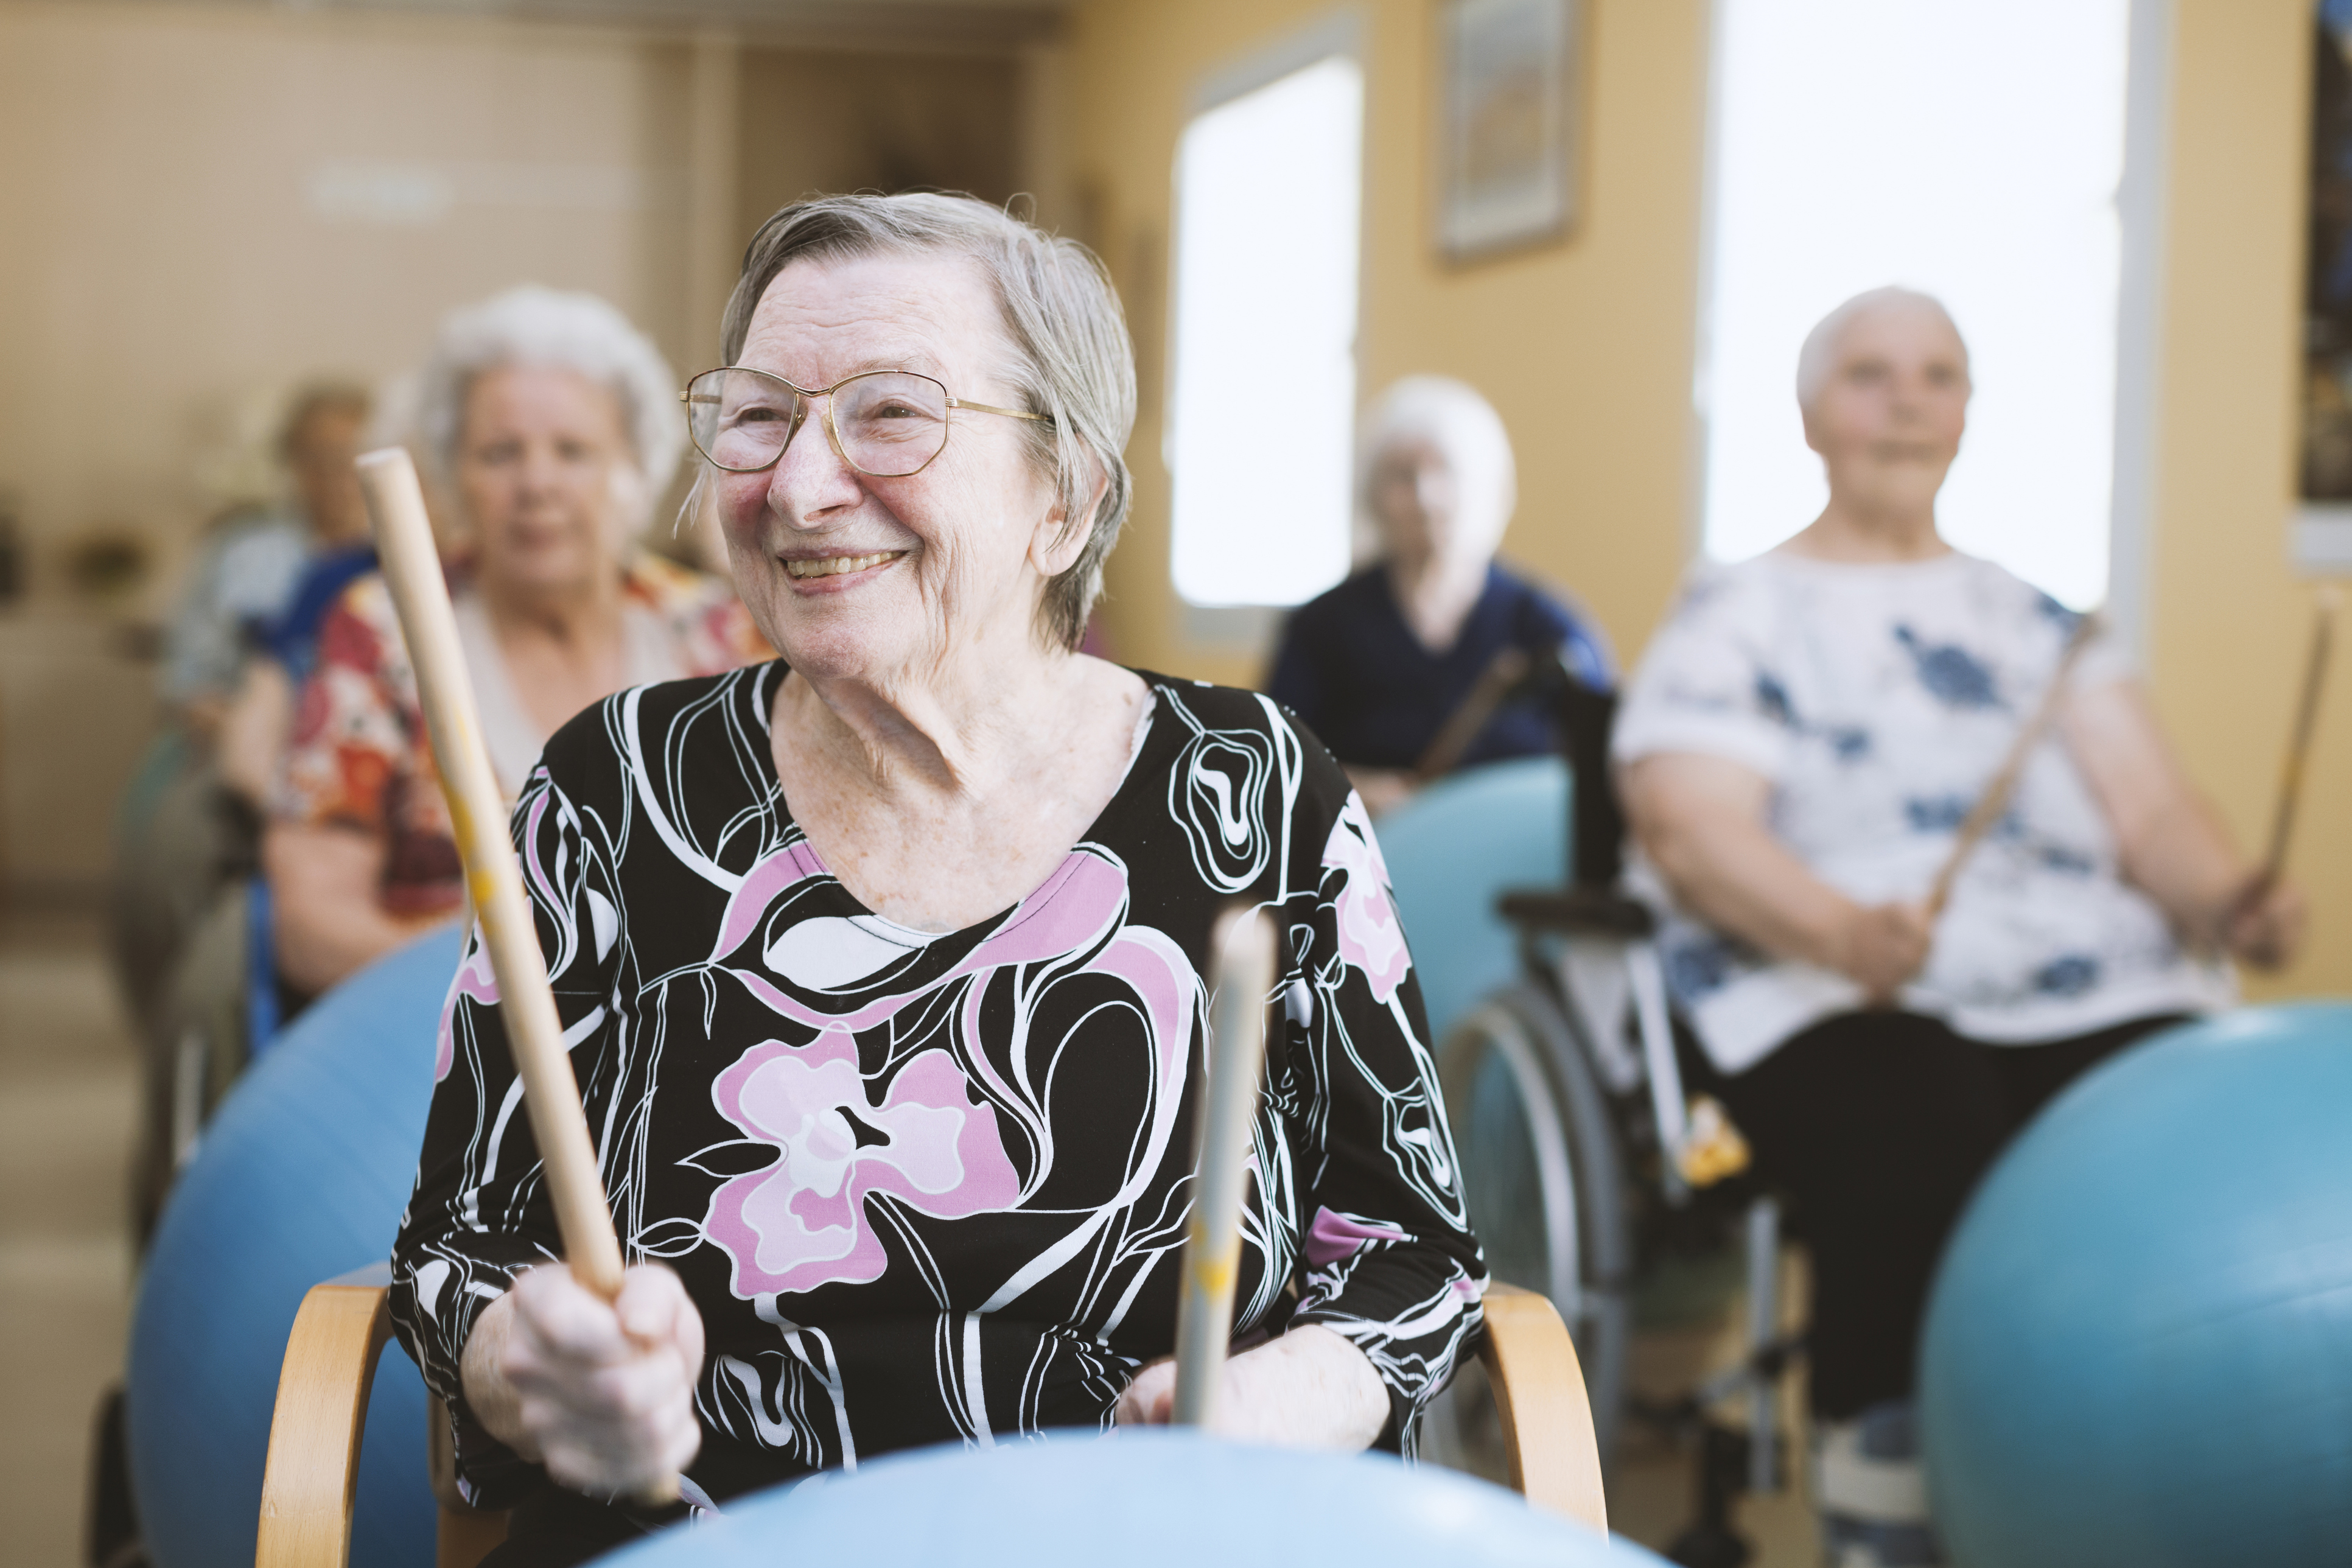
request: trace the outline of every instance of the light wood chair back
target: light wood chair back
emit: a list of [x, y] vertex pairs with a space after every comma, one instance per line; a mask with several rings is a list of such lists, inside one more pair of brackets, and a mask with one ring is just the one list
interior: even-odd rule
[[[361, 1444], [377, 1358], [390, 1337], [389, 1290], [379, 1268], [315, 1287], [307, 1294], [289, 1334], [270, 1435], [259, 1524], [256, 1568], [347, 1568]], [[1529, 1503], [1606, 1532], [1607, 1520], [1601, 1462], [1581, 1373], [1570, 1335], [1551, 1302], [1540, 1294], [1495, 1283], [1486, 1297], [1486, 1334], [1481, 1352], [1502, 1424], [1510, 1483]], [[446, 1419], [436, 1400], [428, 1417], [429, 1460], [438, 1512], [436, 1568], [473, 1568], [506, 1535], [507, 1515], [472, 1508], [457, 1490]]]

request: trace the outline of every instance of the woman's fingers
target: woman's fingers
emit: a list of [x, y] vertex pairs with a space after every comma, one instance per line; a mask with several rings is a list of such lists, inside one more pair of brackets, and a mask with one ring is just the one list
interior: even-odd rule
[[1906, 902], [1855, 907], [1848, 920], [1840, 968], [1861, 987], [1872, 1003], [1888, 1003], [1924, 965], [1933, 941], [1933, 924], [1924, 906]]
[[2225, 938], [2232, 954], [2260, 969], [2280, 968], [2291, 961], [2300, 945], [2307, 910], [2302, 892], [2291, 884], [2273, 883], [2255, 897], [2243, 900], [2230, 920]]
[[1171, 1415], [1176, 1367], [1172, 1360], [1164, 1359], [1145, 1367], [1124, 1390], [1114, 1406], [1115, 1426], [1167, 1425]]
[[673, 1273], [658, 1265], [629, 1268], [619, 1297], [609, 1304], [580, 1286], [561, 1264], [530, 1270], [516, 1282], [514, 1326], [506, 1355], [505, 1375], [519, 1394], [518, 1414], [552, 1477], [577, 1489], [610, 1494], [640, 1490], [688, 1464], [698, 1450], [700, 1433], [692, 1394], [703, 1357], [703, 1329], [698, 1314]]

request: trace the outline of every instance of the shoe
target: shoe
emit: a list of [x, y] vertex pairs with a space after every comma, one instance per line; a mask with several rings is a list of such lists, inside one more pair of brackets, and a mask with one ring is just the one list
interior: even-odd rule
[[1939, 1568], [1945, 1562], [1931, 1526], [1925, 1474], [1919, 1458], [1916, 1405], [1906, 1401], [1872, 1405], [1853, 1420], [1816, 1424], [1812, 1440], [1812, 1495], [1819, 1515], [1824, 1563], [1831, 1568]]

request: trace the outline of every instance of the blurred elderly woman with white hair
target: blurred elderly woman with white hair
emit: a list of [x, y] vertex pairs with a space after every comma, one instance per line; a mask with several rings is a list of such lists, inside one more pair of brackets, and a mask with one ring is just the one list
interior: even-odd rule
[[[453, 596], [493, 767], [509, 795], [520, 794], [547, 738], [578, 710], [626, 686], [720, 671], [765, 655], [765, 646], [724, 581], [704, 578], [646, 552], [635, 542], [687, 444], [671, 372], [655, 347], [610, 305], [593, 296], [523, 286], [450, 315], [422, 374], [415, 422], [418, 445], [453, 509], [466, 558]], [[301, 691], [279, 799], [264, 846], [281, 984], [295, 994], [314, 995], [463, 905], [459, 864], [397, 623], [381, 577], [355, 582], [322, 624], [317, 668]]]
[[[1599, 630], [1549, 592], [1496, 563], [1496, 553], [1517, 501], [1515, 459], [1501, 417], [1483, 396], [1462, 381], [1418, 374], [1395, 383], [1368, 412], [1359, 441], [1359, 507], [1380, 543], [1380, 559], [1296, 612], [1286, 626], [1265, 690], [1304, 719], [1342, 763], [1375, 814], [1400, 802], [1412, 791], [1416, 764], [1499, 654], [1513, 648], [1532, 658], [1554, 653], [1576, 679], [1600, 689], [1614, 685], [1612, 656]], [[1470, 764], [1551, 751], [1557, 743], [1548, 706], [1532, 697], [1502, 704], [1465, 745], [1458, 761]]]
[[[2301, 897], [2247, 866], [2158, 730], [2120, 647], [1999, 564], [1955, 551], [1938, 532], [1936, 502], [1964, 432], [1972, 381], [1968, 350], [1941, 304], [1917, 292], [1886, 288], [1852, 299], [1817, 325], [1801, 353], [1796, 386], [1807, 443], [1822, 459], [1830, 497], [1821, 515], [1780, 547], [1747, 562], [1699, 567], [1631, 680], [1613, 740], [1627, 813], [1667, 914], [1660, 933], [1668, 985], [1705, 1048], [1717, 1094], [1750, 1141], [1759, 1175], [1796, 1198], [1813, 1265], [1809, 1370], [1825, 1547], [1838, 1563], [1919, 1565], [1940, 1561], [1928, 1527], [1911, 1401], [1919, 1326], [1938, 1254], [1975, 1183], [2018, 1130], [2075, 1077], [2154, 1031], [2231, 999], [2226, 957], [2273, 967], [2293, 955], [2303, 920]], [[2032, 751], [2001, 817], [1963, 866], [1940, 912], [1928, 898], [1966, 818], [2059, 679], [2058, 723]]]

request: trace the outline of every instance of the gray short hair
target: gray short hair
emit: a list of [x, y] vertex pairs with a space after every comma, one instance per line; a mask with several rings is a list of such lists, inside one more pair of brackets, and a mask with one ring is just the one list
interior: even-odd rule
[[1797, 398], [1801, 410], [1809, 414], [1835, 368], [1839, 343], [1846, 328], [1860, 316], [1879, 310], [1892, 308], [1929, 312], [1940, 318], [1961, 342], [1964, 369], [1968, 353], [1966, 344], [1944, 303], [1930, 294], [1897, 286], [1886, 286], [1853, 296], [1832, 310], [1811, 329], [1801, 348], [1796, 375]]
[[[1004, 372], [1020, 406], [1051, 422], [1022, 425], [1041, 470], [1054, 476], [1059, 500], [1071, 524], [1091, 524], [1078, 560], [1047, 584], [1042, 632], [1059, 646], [1076, 647], [1101, 587], [1102, 568], [1131, 506], [1132, 483], [1122, 455], [1134, 424], [1137, 400], [1134, 353], [1119, 301], [1102, 263], [1080, 243], [1045, 232], [987, 203], [961, 195], [826, 195], [791, 204], [772, 216], [752, 239], [721, 324], [725, 363], [738, 362], [759, 301], [774, 278], [791, 262], [889, 254], [960, 256], [976, 261], [998, 296], [1014, 357]], [[1098, 475], [1108, 481], [1090, 521], [1080, 513]]]
[[612, 392], [647, 497], [665, 491], [686, 442], [676, 379], [662, 353], [617, 309], [595, 295], [525, 284], [452, 312], [442, 322], [433, 350], [418, 378], [415, 427], [428, 462], [446, 479], [455, 474], [468, 390], [478, 374], [509, 365], [572, 370]]

